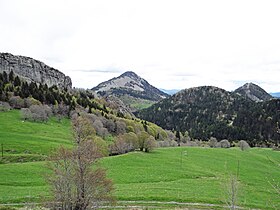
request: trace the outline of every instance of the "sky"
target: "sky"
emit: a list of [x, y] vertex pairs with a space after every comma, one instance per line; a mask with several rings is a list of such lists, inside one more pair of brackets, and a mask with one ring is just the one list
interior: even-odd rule
[[264, 0], [218, 0], [92, 0], [0, 0], [0, 52], [4, 52], [31, 57], [57, 69], [71, 77], [74, 87], [85, 88], [91, 88], [106, 80], [116, 77], [126, 71], [133, 71], [153, 85], [159, 88], [170, 89], [181, 89], [204, 85], [212, 85], [231, 91], [249, 81], [259, 85], [269, 92], [280, 92], [280, 1]]

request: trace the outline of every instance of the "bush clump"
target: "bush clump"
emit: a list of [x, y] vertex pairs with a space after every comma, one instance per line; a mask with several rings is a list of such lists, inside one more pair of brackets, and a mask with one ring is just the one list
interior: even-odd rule
[[228, 140], [224, 139], [225, 140], [221, 140], [221, 141], [217, 143], [217, 147], [222, 148], [230, 148], [230, 142]]
[[250, 149], [250, 147], [248, 143], [244, 140], [240, 140], [238, 144], [238, 145], [242, 151], [249, 149]]

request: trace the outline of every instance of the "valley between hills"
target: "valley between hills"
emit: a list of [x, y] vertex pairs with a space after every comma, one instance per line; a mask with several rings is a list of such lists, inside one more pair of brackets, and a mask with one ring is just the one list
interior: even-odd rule
[[[51, 207], [45, 204], [51, 203], [60, 204], [66, 200], [57, 200], [60, 194], [53, 194], [54, 187], [45, 178], [55, 172], [48, 165], [56, 160], [50, 158], [62, 146], [69, 154], [79, 148], [79, 137], [82, 141], [92, 143], [99, 149], [95, 153], [100, 155], [89, 166], [95, 172], [99, 167], [106, 169], [106, 178], [104, 184], [111, 182], [114, 190], [108, 190], [115, 202], [105, 205], [105, 196], [101, 198], [102, 190], [95, 194], [93, 203], [84, 209], [104, 208], [113, 209], [279, 209], [280, 157], [280, 100], [253, 83], [248, 83], [231, 92], [212, 86], [195, 87], [179, 91], [171, 96], [148, 83], [145, 79], [130, 71], [90, 89], [73, 88], [71, 79], [58, 70], [32, 58], [4, 53], [0, 53], [0, 143], [1, 147], [0, 168], [0, 209], [34, 209], [42, 207], [60, 209], [55, 205]], [[59, 179], [61, 181], [67, 180], [66, 176]], [[102, 186], [97, 184], [94, 189]]]

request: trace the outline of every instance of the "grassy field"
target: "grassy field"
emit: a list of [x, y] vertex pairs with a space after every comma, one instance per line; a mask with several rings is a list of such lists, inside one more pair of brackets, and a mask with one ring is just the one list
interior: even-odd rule
[[180, 148], [167, 148], [158, 149], [149, 154], [137, 152], [121, 156], [105, 158], [102, 163], [108, 170], [109, 175], [116, 184], [116, 194], [119, 199], [128, 200], [151, 200], [170, 201], [193, 202], [220, 204], [225, 202], [225, 185], [229, 174], [236, 174], [238, 169], [238, 161], [239, 163], [239, 205], [249, 207], [268, 209], [274, 205], [280, 207], [279, 199], [272, 188], [269, 183], [274, 180], [280, 183], [280, 152], [273, 151], [268, 149], [253, 149], [246, 151], [241, 151], [235, 148], [231, 149], [190, 148], [189, 148], [184, 147]]
[[21, 120], [21, 113], [17, 110], [7, 112], [0, 112], [0, 146], [4, 145], [3, 146], [4, 154], [5, 161], [20, 162], [20, 160], [24, 161], [41, 159], [43, 156], [48, 154], [52, 149], [56, 148], [60, 145], [67, 145], [71, 146], [71, 140], [72, 136], [71, 132], [70, 121], [64, 118], [60, 123], [53, 117], [48, 123], [39, 123], [24, 121]]
[[[202, 203], [224, 205], [227, 179], [230, 174], [239, 174], [239, 205], [248, 208], [271, 209], [280, 209], [280, 203], [279, 198], [269, 183], [274, 181], [280, 183], [280, 152], [269, 149], [260, 149], [256, 148], [241, 152], [238, 148], [224, 149], [198, 148], [182, 147], [180, 148], [161, 148], [149, 153], [135, 152], [120, 156], [108, 157], [101, 160], [100, 165], [106, 168], [109, 176], [115, 183], [115, 194], [117, 199], [121, 201], [158, 201], [165, 202], [174, 201], [181, 202]], [[0, 113], [0, 144], [4, 142], [4, 148], [10, 148], [3, 154], [8, 160], [0, 165], [0, 203], [6, 203], [40, 201], [42, 196], [48, 196], [48, 188], [44, 181], [43, 176], [45, 169], [45, 161], [35, 161], [48, 154], [50, 150], [62, 144], [70, 146], [72, 138], [69, 119], [59, 123], [54, 119], [45, 124], [40, 123], [22, 122], [18, 110], [6, 113]], [[15, 156], [26, 157], [25, 161], [20, 162]]]

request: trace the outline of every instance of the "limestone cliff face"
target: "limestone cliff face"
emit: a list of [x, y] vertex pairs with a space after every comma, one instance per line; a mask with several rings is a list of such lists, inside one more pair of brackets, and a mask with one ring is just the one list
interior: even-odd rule
[[16, 56], [9, 53], [0, 53], [0, 72], [6, 71], [8, 73], [12, 71], [17, 75], [29, 82], [33, 81], [37, 83], [46, 84], [50, 87], [54, 85], [59, 87], [68, 89], [72, 87], [72, 82], [70, 77], [66, 76], [61, 72], [53, 68], [48, 66], [42, 62], [28, 57], [22, 56]]

